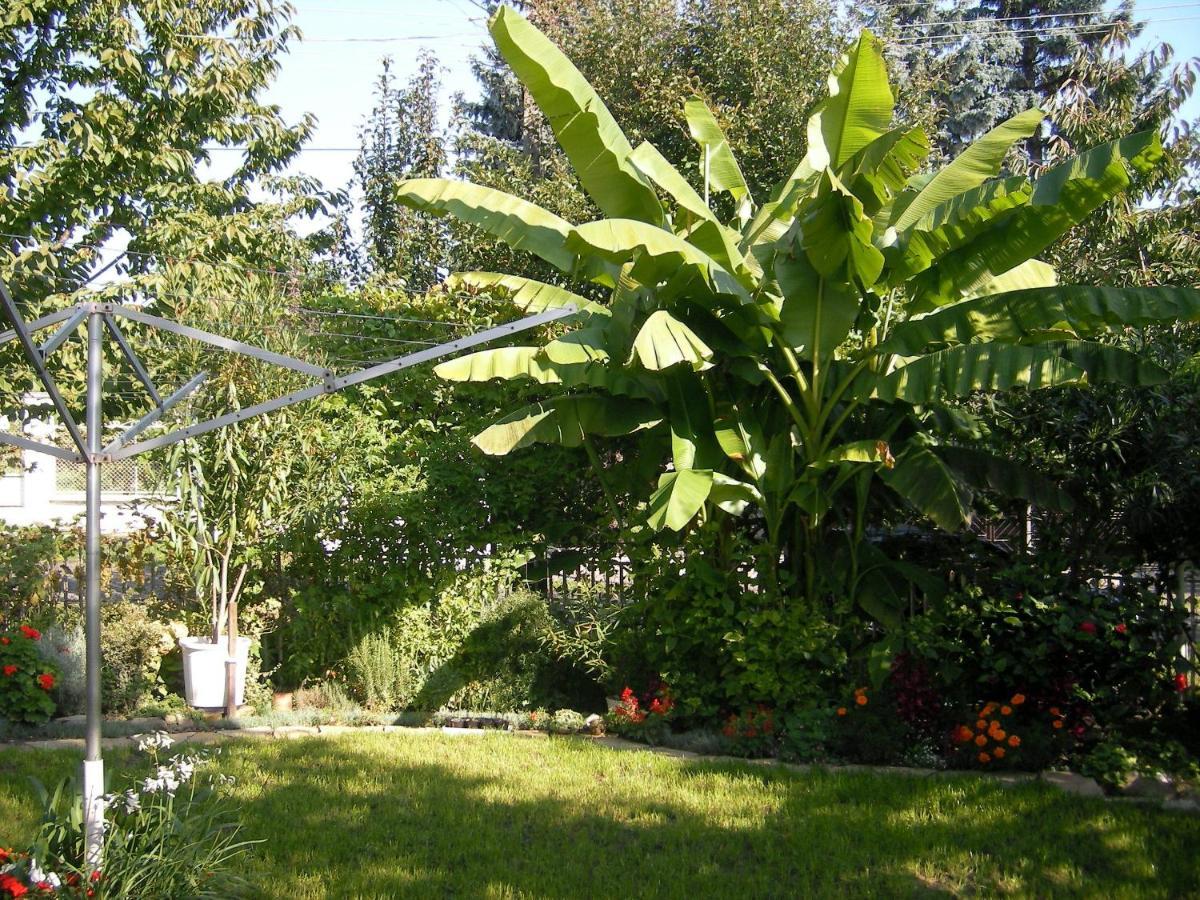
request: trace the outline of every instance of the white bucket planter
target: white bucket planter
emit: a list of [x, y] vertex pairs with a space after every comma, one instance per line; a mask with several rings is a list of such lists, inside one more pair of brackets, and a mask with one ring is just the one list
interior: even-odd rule
[[[206, 638], [196, 637], [185, 637], [178, 640], [182, 651], [186, 703], [193, 708], [221, 708], [225, 706], [225, 694], [226, 666], [228, 641], [224, 638], [216, 645]], [[243, 705], [245, 677], [251, 640], [240, 636], [237, 640], [235, 687], [235, 706]]]

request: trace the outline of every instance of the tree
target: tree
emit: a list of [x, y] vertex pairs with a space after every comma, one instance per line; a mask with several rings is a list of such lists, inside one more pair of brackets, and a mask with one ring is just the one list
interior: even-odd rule
[[418, 70], [405, 88], [395, 86], [391, 58], [385, 58], [376, 88], [376, 105], [359, 133], [362, 147], [353, 167], [363, 192], [363, 230], [368, 259], [374, 271], [403, 279], [410, 290], [422, 291], [439, 281], [439, 271], [445, 264], [445, 239], [442, 227], [434, 219], [413, 212], [394, 201], [394, 187], [399, 179], [414, 177], [435, 177], [441, 174], [447, 160], [445, 142], [438, 124], [438, 62], [432, 54], [424, 50], [418, 58]]
[[929, 148], [923, 131], [892, 126], [894, 103], [879, 42], [865, 31], [830, 79], [830, 94], [808, 122], [809, 152], [761, 205], [754, 205], [741, 168], [701, 100], [685, 108], [705, 164], [705, 194], [726, 193], [735, 212], [724, 222], [651, 143], [632, 146], [569, 59], [516, 12], [502, 7], [489, 24], [498, 47], [543, 110], [583, 186], [606, 218], [576, 226], [522, 199], [480, 186], [442, 180], [404, 181], [397, 195], [414, 208], [457, 216], [572, 276], [609, 289], [608, 303], [596, 303], [560, 287], [497, 273], [460, 273], [455, 283], [505, 291], [525, 310], [575, 304], [581, 327], [544, 345], [485, 351], [438, 366], [439, 375], [456, 380], [524, 378], [567, 390], [504, 418], [474, 439], [481, 450], [498, 456], [541, 442], [588, 448], [595, 439], [641, 433], [669, 440], [670, 460], [646, 506], [649, 526], [680, 530], [705, 517], [746, 515], [813, 607], [856, 600], [880, 620], [895, 619], [896, 583], [922, 576], [884, 558], [866, 539], [868, 515], [879, 508], [879, 485], [946, 529], [968, 521], [975, 488], [988, 485], [1051, 507], [1070, 503], [1050, 480], [983, 451], [966, 438], [973, 421], [956, 403], [977, 393], [1105, 382], [1159, 384], [1169, 376], [1161, 367], [1095, 339], [1113, 329], [1200, 317], [1200, 293], [1185, 289], [1123, 289], [1059, 285], [1052, 269], [1035, 257], [1158, 163], [1163, 153], [1156, 130], [1108, 141], [1035, 177], [997, 177], [1010, 147], [1037, 131], [1045, 114], [1031, 109], [1001, 124], [933, 176], [916, 174]]

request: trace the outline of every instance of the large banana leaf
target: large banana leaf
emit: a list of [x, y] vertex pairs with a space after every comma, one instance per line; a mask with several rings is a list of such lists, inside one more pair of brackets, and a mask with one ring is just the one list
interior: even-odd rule
[[509, 301], [527, 314], [535, 314], [550, 309], [558, 309], [574, 304], [580, 311], [593, 315], [610, 316], [609, 310], [603, 306], [588, 300], [580, 295], [560, 287], [520, 276], [486, 272], [473, 271], [451, 274], [446, 280], [446, 286], [452, 290], [465, 287], [483, 290], [498, 288], [508, 293]]
[[1075, 503], [1067, 492], [1048, 478], [1026, 467], [1011, 461], [977, 449], [948, 446], [940, 446], [933, 451], [960, 474], [961, 478], [975, 487], [991, 489], [1004, 496], [1024, 499], [1038, 508], [1070, 512]]
[[476, 436], [472, 442], [487, 455], [502, 455], [538, 443], [556, 443], [566, 447], [580, 447], [586, 435], [613, 437], [632, 433], [652, 427], [661, 421], [661, 414], [655, 405], [642, 401], [588, 394], [559, 397], [523, 408], [503, 418]]
[[1105, 331], [1176, 321], [1200, 321], [1200, 290], [1174, 287], [1146, 288], [1123, 288], [1065, 285], [1055, 287], [1026, 289], [966, 300], [897, 325], [878, 350], [906, 355], [916, 354], [939, 346], [987, 341], [1017, 341], [1050, 332], [1064, 332], [1083, 337]]
[[953, 302], [992, 278], [1041, 253], [1045, 248], [1131, 184], [1129, 169], [1142, 174], [1156, 167], [1163, 154], [1158, 131], [1149, 131], [1099, 146], [1046, 172], [1034, 184], [1028, 203], [997, 219], [969, 243], [941, 258], [934, 266], [913, 280], [917, 301], [913, 310], [926, 309]]
[[543, 384], [560, 383], [561, 379], [553, 367], [539, 360], [540, 347], [521, 347], [517, 346], [482, 350], [449, 360], [436, 366], [434, 371], [437, 376], [447, 381], [464, 382], [484, 382], [496, 379], [508, 380], [520, 377], [526, 377]]
[[985, 296], [1033, 288], [1051, 287], [1057, 284], [1057, 274], [1052, 266], [1040, 260], [1031, 259], [1012, 269], [991, 279], [969, 294], [965, 299], [969, 299], [976, 296]]
[[698, 220], [718, 221], [709, 207], [686, 179], [661, 153], [654, 145], [648, 142], [644, 142], [635, 149], [630, 157], [630, 163], [646, 177], [655, 183], [673, 199], [680, 208]]
[[676, 470], [713, 468], [723, 462], [723, 454], [715, 436], [709, 406], [709, 397], [699, 377], [686, 370], [678, 370], [666, 380], [673, 463]]
[[1006, 154], [1015, 142], [1029, 137], [1036, 131], [1046, 114], [1038, 109], [1031, 109], [1011, 118], [987, 132], [929, 180], [892, 224], [897, 231], [906, 231], [941, 204], [979, 185], [998, 174]]
[[888, 82], [886, 67], [879, 42], [869, 31], [864, 30], [854, 48], [842, 59], [829, 80], [829, 97], [820, 104], [808, 124], [808, 163], [815, 170], [830, 167], [837, 170], [863, 148], [888, 131], [893, 114], [894, 100]]
[[713, 476], [713, 484], [708, 498], [712, 503], [725, 512], [735, 516], [740, 516], [750, 504], [763, 504], [763, 497], [756, 487], [748, 483], [715, 472]]
[[872, 396], [885, 401], [899, 400], [915, 405], [922, 405], [952, 398], [965, 397], [977, 391], [1003, 391], [1018, 387], [1034, 389], [1086, 382], [1087, 375], [1082, 368], [1062, 357], [1057, 348], [1043, 345], [1033, 347], [998, 344], [974, 344], [953, 347], [914, 359], [876, 380]]
[[814, 268], [824, 277], [839, 276], [852, 285], [856, 283], [869, 288], [878, 279], [884, 264], [884, 256], [872, 243], [873, 227], [859, 199], [849, 192], [837, 179], [826, 173], [817, 198], [809, 205], [801, 223], [800, 243]]
[[854, 155], [839, 172], [838, 177], [862, 203], [867, 214], [873, 216], [883, 207], [890, 204], [895, 193], [901, 190], [927, 157], [930, 147], [927, 136], [922, 128], [897, 128], [881, 136]]
[[747, 222], [752, 212], [752, 199], [744, 177], [725, 135], [707, 106], [700, 97], [693, 96], [685, 103], [684, 112], [691, 136], [702, 148], [702, 170], [706, 188], [730, 193], [736, 203], [739, 218]]
[[489, 29], [498, 49], [546, 117], [558, 142], [570, 160], [584, 188], [606, 215], [658, 224], [663, 220], [662, 208], [653, 189], [629, 162], [632, 147], [603, 102], [568, 58], [544, 35], [511, 7], [501, 6], [489, 21]]
[[665, 473], [660, 477], [657, 490], [650, 496], [647, 522], [656, 531], [666, 527], [679, 532], [700, 512], [713, 487], [713, 470], [685, 469]]
[[567, 239], [572, 227], [571, 223], [534, 204], [508, 193], [470, 183], [439, 179], [410, 179], [398, 183], [395, 194], [399, 202], [412, 208], [441, 215], [451, 215], [460, 220], [477, 226], [515, 249], [528, 251], [567, 273], [573, 270], [577, 258], [567, 247]]
[[857, 291], [840, 278], [823, 278], [814, 268], [806, 255], [780, 255], [775, 260], [774, 273], [783, 296], [780, 318], [783, 338], [803, 359], [827, 358], [845, 341], [860, 311], [861, 299]]
[[969, 521], [972, 492], [940, 457], [927, 446], [911, 445], [898, 456], [894, 468], [879, 471], [880, 477], [890, 488], [943, 529], [955, 531]]
[[1089, 383], [1110, 382], [1131, 386], [1150, 386], [1166, 382], [1170, 377], [1170, 373], [1156, 363], [1140, 355], [1119, 347], [1084, 341], [1070, 341], [1047, 345], [1087, 373]]
[[654, 226], [628, 219], [605, 219], [578, 226], [572, 230], [568, 238], [568, 248], [579, 255], [593, 255], [613, 263], [634, 262], [630, 275], [642, 284], [653, 285], [669, 281], [679, 282], [686, 277], [693, 283], [698, 279], [714, 293], [728, 295], [748, 300], [749, 295], [745, 287], [728, 271], [707, 254], [672, 233]]
[[807, 156], [796, 168], [791, 175], [778, 184], [767, 201], [761, 205], [750, 222], [743, 229], [742, 248], [747, 254], [755, 246], [774, 243], [787, 232], [798, 206], [804, 197], [808, 195], [816, 184], [820, 171], [813, 168]]
[[653, 371], [659, 371], [683, 363], [698, 371], [710, 366], [713, 352], [688, 326], [664, 310], [657, 310], [646, 319], [633, 342], [633, 353], [644, 368]]

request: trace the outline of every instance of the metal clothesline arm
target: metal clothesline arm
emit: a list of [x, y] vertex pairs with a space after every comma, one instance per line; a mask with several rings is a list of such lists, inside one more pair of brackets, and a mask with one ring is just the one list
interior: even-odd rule
[[[79, 310], [79, 306], [73, 306], [50, 313], [26, 323], [25, 328], [31, 333], [45, 327], [61, 322], [74, 316]], [[18, 337], [18, 333], [14, 328], [0, 333], [0, 345]]]
[[20, 435], [16, 435], [6, 432], [0, 432], [0, 442], [28, 450], [50, 455], [67, 461], [76, 462], [82, 461], [83, 457], [77, 452], [32, 440]]
[[104, 448], [103, 453], [112, 454], [157, 421], [178, 403], [188, 396], [205, 381], [208, 376], [208, 372], [201, 372], [160, 403], [157, 407], [142, 418]]
[[144, 313], [122, 305], [114, 305], [111, 310], [112, 314], [138, 322], [233, 352], [241, 354], [296, 371], [317, 377], [326, 378], [332, 374], [330, 370], [289, 356], [273, 352], [162, 318]]
[[74, 332], [87, 316], [87, 311], [81, 309], [72, 316], [44, 343], [38, 348], [43, 360], [47, 358], [56, 351], [61, 344], [71, 337]]
[[[22, 347], [25, 357], [35, 370], [70, 436], [72, 441], [85, 458], [88, 453], [87, 446], [79, 429], [46, 367], [38, 349], [33, 343], [29, 332], [4, 281], [0, 278], [0, 306], [11, 323], [16, 336]], [[68, 310], [62, 318], [68, 318], [75, 314], [78, 309]]]
[[151, 378], [137, 355], [127, 341], [112, 315], [104, 315], [104, 322], [117, 344], [123, 355], [149, 394], [155, 406], [161, 406], [163, 402]]
[[557, 309], [549, 310], [434, 347], [412, 353], [384, 363], [341, 376], [326, 378], [323, 383], [299, 390], [284, 396], [239, 410], [197, 425], [187, 427], [113, 451], [109, 457], [113, 461], [128, 458], [264, 414], [349, 387], [506, 336], [573, 315], [578, 311], [571, 305]]

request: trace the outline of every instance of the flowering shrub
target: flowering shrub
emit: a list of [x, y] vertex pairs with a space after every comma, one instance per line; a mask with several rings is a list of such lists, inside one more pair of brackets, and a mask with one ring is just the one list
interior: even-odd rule
[[775, 751], [777, 741], [775, 715], [774, 710], [765, 705], [761, 704], [737, 714], [730, 715], [725, 721], [721, 733], [732, 742], [732, 750], [736, 753], [748, 756], [756, 756], [769, 755]]
[[1055, 705], [1045, 706], [1032, 702], [1024, 694], [1016, 693], [1006, 700], [990, 700], [972, 711], [969, 722], [957, 725], [952, 729], [951, 742], [956, 750], [959, 764], [968, 767], [988, 769], [1011, 768], [1035, 771], [1065, 759], [1090, 736], [1094, 722], [1089, 713], [1078, 708], [1065, 709]]
[[871, 764], [892, 764], [902, 762], [913, 744], [915, 730], [900, 717], [890, 685], [886, 683], [876, 691], [866, 686], [854, 687], [851, 696], [835, 709], [835, 729], [831, 746], [841, 759]]
[[240, 826], [232, 817], [221, 792], [233, 779], [209, 771], [213, 755], [204, 751], [164, 758], [173, 741], [163, 732], [140, 740], [138, 749], [149, 756], [149, 775], [129, 779], [125, 789], [105, 796], [105, 839], [99, 867], [85, 864], [81, 800], [73, 778], [62, 781], [51, 795], [39, 786], [44, 804], [43, 824], [34, 845], [25, 853], [0, 852], [0, 896], [17, 897], [45, 893], [68, 897], [124, 898], [171, 897], [230, 897], [244, 891], [247, 885], [230, 869], [256, 842], [239, 840]]
[[58, 674], [57, 668], [39, 653], [38, 646], [41, 636], [39, 631], [27, 625], [22, 625], [17, 629], [10, 629], [0, 633], [0, 716], [10, 721], [31, 724], [42, 724], [55, 712], [55, 704], [50, 692], [54, 688]]
[[668, 687], [661, 685], [648, 696], [640, 699], [628, 685], [622, 690], [620, 702], [609, 714], [606, 721], [609, 731], [644, 740], [653, 743], [659, 742], [669, 726], [668, 722], [675, 704]]

